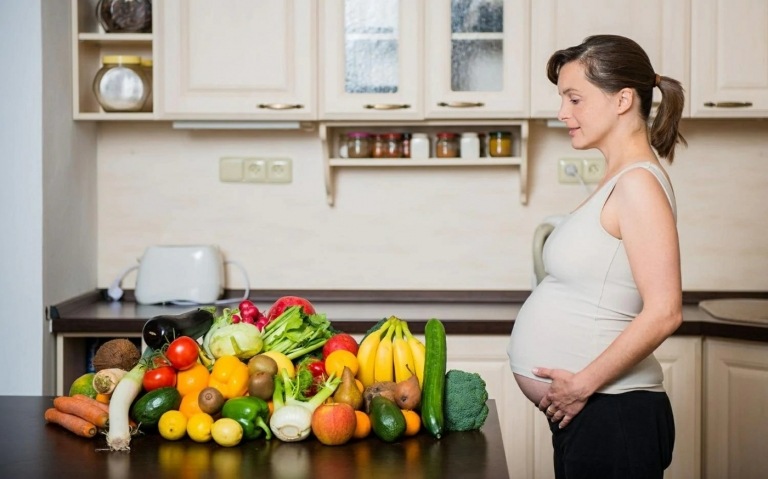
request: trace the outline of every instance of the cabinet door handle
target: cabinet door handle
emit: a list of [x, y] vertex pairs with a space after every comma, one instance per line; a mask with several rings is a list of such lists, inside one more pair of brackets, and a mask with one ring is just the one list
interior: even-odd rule
[[273, 104], [259, 104], [257, 105], [259, 109], [284, 110], [297, 109], [303, 108], [302, 104], [293, 104], [275, 103]]
[[460, 108], [470, 108], [483, 107], [485, 103], [479, 102], [440, 102], [436, 105], [441, 107]]
[[742, 102], [729, 101], [725, 102], [705, 102], [704, 105], [705, 107], [726, 108], [738, 108], [751, 107], [753, 106], [752, 102]]
[[410, 108], [410, 104], [367, 104], [363, 106], [365, 109], [382, 110], [391, 110], [406, 109]]

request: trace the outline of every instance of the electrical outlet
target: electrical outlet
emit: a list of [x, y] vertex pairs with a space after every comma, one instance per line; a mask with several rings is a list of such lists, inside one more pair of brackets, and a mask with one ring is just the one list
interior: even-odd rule
[[241, 182], [243, 179], [243, 162], [242, 158], [232, 157], [220, 157], [219, 172], [219, 177], [221, 182]]
[[262, 158], [245, 158], [243, 161], [243, 181], [248, 182], [267, 182], [267, 160]]
[[582, 169], [583, 167], [581, 159], [561, 158], [558, 163], [558, 177], [559, 183], [580, 183], [579, 178], [582, 174]]
[[290, 183], [292, 180], [292, 160], [289, 158], [273, 158], [267, 160], [266, 164], [267, 176], [267, 181], [271, 183]]
[[584, 158], [582, 161], [582, 178], [585, 183], [599, 183], [605, 173], [606, 164], [604, 158]]

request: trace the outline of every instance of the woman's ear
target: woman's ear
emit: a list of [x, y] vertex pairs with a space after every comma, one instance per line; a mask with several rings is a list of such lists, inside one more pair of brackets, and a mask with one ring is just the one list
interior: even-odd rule
[[634, 102], [635, 95], [633, 89], [629, 88], [625, 88], [620, 90], [617, 96], [618, 100], [618, 109], [617, 113], [621, 114], [625, 113], [630, 110]]

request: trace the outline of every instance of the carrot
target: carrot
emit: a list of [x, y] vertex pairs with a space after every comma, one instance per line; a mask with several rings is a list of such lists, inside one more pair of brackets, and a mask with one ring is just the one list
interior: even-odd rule
[[110, 394], [106, 394], [98, 393], [95, 399], [97, 402], [108, 405], [110, 400]]
[[[104, 412], [109, 413], [109, 405], [98, 401], [86, 395], [82, 394], [74, 394], [73, 398], [79, 399], [102, 409]], [[137, 427], [137, 423], [131, 419], [129, 419], [129, 426], [135, 428]]]
[[53, 403], [55, 408], [64, 413], [75, 415], [100, 428], [104, 428], [108, 425], [109, 414], [104, 412], [101, 408], [93, 405], [81, 399], [75, 398], [68, 396], [61, 396], [54, 399]]
[[44, 417], [47, 422], [57, 424], [75, 434], [82, 437], [91, 438], [95, 436], [97, 432], [97, 429], [95, 425], [77, 416], [62, 412], [54, 407], [52, 408], [48, 408], [45, 412]]

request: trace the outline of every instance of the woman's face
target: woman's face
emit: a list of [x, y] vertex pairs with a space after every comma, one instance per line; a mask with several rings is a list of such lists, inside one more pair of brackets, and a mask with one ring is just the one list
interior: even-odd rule
[[584, 66], [578, 62], [571, 62], [562, 66], [559, 73], [558, 84], [558, 91], [561, 97], [561, 105], [558, 115], [558, 119], [564, 122], [568, 129], [572, 145], [575, 149], [582, 150], [598, 148], [607, 137], [616, 121], [618, 100], [616, 95], [606, 93], [588, 81], [584, 73]]

